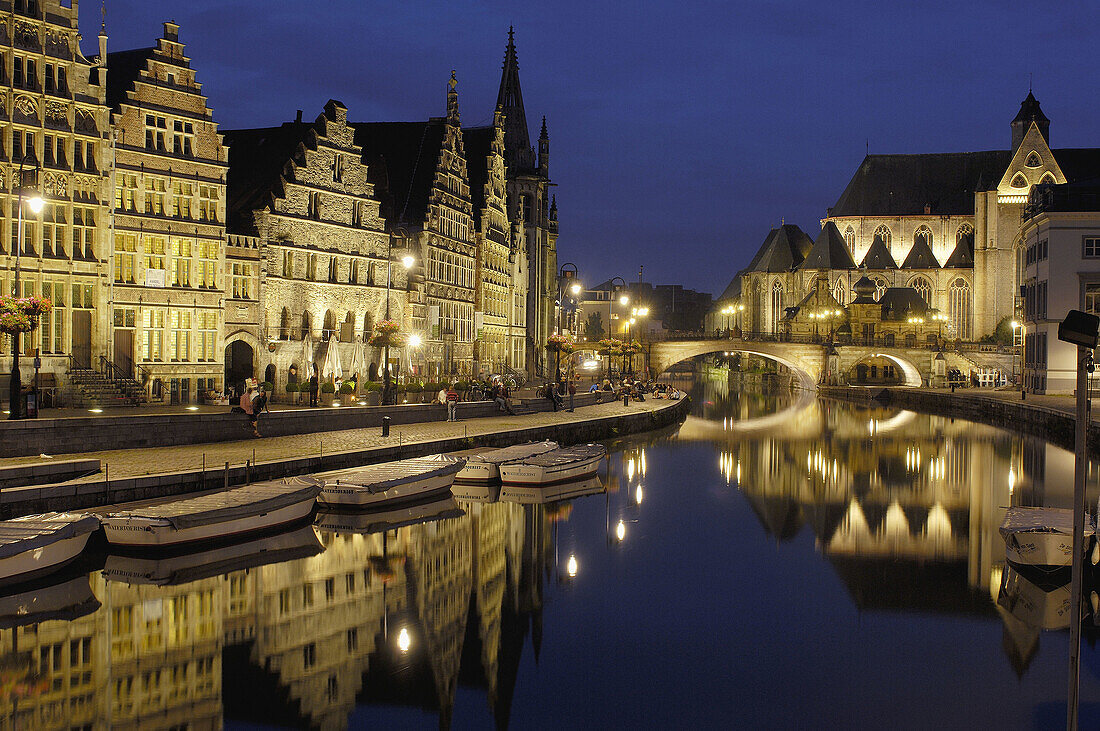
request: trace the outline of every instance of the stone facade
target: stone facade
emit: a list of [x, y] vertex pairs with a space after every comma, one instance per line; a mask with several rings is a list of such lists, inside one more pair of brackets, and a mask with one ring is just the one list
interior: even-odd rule
[[240, 286], [227, 270], [225, 224], [225, 193], [228, 153], [179, 37], [177, 24], [167, 22], [156, 47], [108, 55], [109, 89], [114, 135], [114, 171], [113, 272], [108, 304], [112, 315], [110, 359], [126, 373], [144, 383], [152, 400], [188, 403], [223, 387], [225, 318], [234, 285]]
[[[106, 102], [106, 34], [99, 34], [99, 58], [88, 60], [80, 53], [77, 3], [43, 0], [36, 2], [0, 2], [4, 20], [0, 24], [0, 194], [0, 228], [0, 292], [14, 293], [15, 267], [19, 268], [20, 295], [41, 295], [53, 301], [54, 308], [38, 330], [22, 338], [22, 354], [31, 355], [40, 350], [42, 372], [58, 379], [72, 366], [84, 368], [96, 366], [108, 343], [107, 296], [109, 187], [109, 117]], [[17, 205], [23, 191], [24, 246], [17, 256]], [[34, 192], [46, 199], [41, 213], [32, 213], [25, 200]], [[11, 356], [11, 337], [0, 337], [0, 356]], [[24, 365], [24, 384], [30, 380]]]

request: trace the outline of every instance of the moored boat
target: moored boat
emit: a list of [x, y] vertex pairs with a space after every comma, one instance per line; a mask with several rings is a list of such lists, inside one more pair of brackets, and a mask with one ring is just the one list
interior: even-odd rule
[[17, 593], [0, 596], [0, 629], [8, 629], [52, 620], [71, 621], [95, 612], [101, 606], [90, 586], [88, 574], [73, 575], [72, 571], [61, 571], [39, 582], [17, 589]]
[[452, 496], [447, 495], [431, 501], [401, 506], [390, 509], [367, 511], [319, 511], [315, 519], [315, 526], [324, 531], [329, 531], [339, 534], [354, 534], [365, 535], [409, 526], [431, 521], [460, 517], [465, 513]]
[[74, 560], [84, 549], [92, 533], [99, 529], [100, 521], [95, 516], [86, 514], [52, 512], [25, 516], [0, 522], [0, 585], [16, 583], [32, 579], [54, 571]]
[[[1005, 541], [1007, 559], [1017, 564], [1039, 566], [1068, 566], [1072, 564], [1074, 518], [1072, 509], [1041, 507], [1009, 507], [999, 531]], [[1095, 522], [1086, 517], [1084, 528], [1084, 552], [1088, 552], [1094, 538], [1096, 527]]]
[[162, 502], [109, 513], [101, 517], [107, 539], [114, 547], [168, 547], [203, 541], [231, 540], [249, 534], [268, 530], [305, 519], [313, 510], [321, 486], [289, 480], [257, 483], [192, 497]]
[[606, 447], [600, 444], [585, 444], [552, 450], [529, 458], [500, 465], [501, 480], [504, 485], [544, 485], [578, 480], [596, 474], [600, 461], [607, 453]]
[[441, 455], [433, 455], [293, 478], [298, 482], [317, 485], [320, 489], [318, 504], [330, 508], [369, 509], [427, 500], [449, 495], [456, 473], [464, 467], [467, 459]]
[[479, 483], [499, 481], [501, 476], [500, 471], [500, 464], [519, 461], [558, 449], [559, 445], [552, 441], [537, 442], [515, 445], [475, 455], [469, 457], [465, 466], [457, 473], [455, 483]]
[[501, 502], [510, 502], [522, 504], [544, 504], [588, 495], [597, 494], [604, 490], [604, 485], [598, 476], [592, 475], [587, 477], [567, 482], [557, 482], [539, 486], [529, 485], [515, 485], [507, 484], [501, 487], [500, 498]]

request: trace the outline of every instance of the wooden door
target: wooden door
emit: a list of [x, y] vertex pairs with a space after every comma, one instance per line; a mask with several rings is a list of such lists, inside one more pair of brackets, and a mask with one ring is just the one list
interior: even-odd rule
[[72, 310], [72, 345], [73, 367], [78, 368], [91, 368], [91, 310]]
[[130, 378], [134, 378], [134, 364], [133, 360], [134, 354], [133, 346], [134, 340], [134, 331], [125, 329], [116, 329], [114, 332], [114, 349], [113, 360], [116, 366], [121, 370], [123, 374]]

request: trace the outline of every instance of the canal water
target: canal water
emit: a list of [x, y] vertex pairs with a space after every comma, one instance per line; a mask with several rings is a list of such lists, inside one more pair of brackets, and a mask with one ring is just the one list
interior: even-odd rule
[[[1067, 505], [1072, 493], [1072, 457], [1062, 449], [987, 426], [888, 408], [869, 409], [786, 394], [738, 394], [723, 377], [694, 378], [692, 416], [680, 427], [612, 442], [598, 483], [577, 488], [594, 494], [543, 504], [520, 505], [485, 494], [362, 518], [337, 517], [248, 544], [166, 559], [109, 555], [0, 601], [0, 728], [371, 728], [931, 728], [1056, 729], [1064, 724], [1068, 645], [1063, 592], [1056, 577], [1040, 586], [1006, 567], [998, 528], [1007, 505]], [[1089, 630], [1082, 658], [1082, 729], [1100, 726], [1100, 653]]]

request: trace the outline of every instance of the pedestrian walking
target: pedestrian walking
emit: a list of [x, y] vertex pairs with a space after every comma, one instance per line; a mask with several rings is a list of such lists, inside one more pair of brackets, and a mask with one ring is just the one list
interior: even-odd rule
[[253, 389], [246, 384], [246, 388], [242, 392], [239, 402], [238, 407], [246, 416], [253, 431], [253, 434], [256, 438], [261, 436], [258, 430], [258, 417], [256, 414], [253, 400], [254, 396]]
[[446, 399], [448, 414], [448, 422], [457, 422], [457, 404], [459, 397], [456, 387], [456, 383], [452, 381], [446, 393]]
[[309, 407], [317, 407], [318, 405], [319, 379], [316, 365], [312, 365], [312, 371], [309, 383]]
[[577, 390], [576, 383], [575, 379], [570, 379], [568, 386], [569, 407], [568, 410], [570, 412], [575, 412], [574, 404], [574, 400]]

